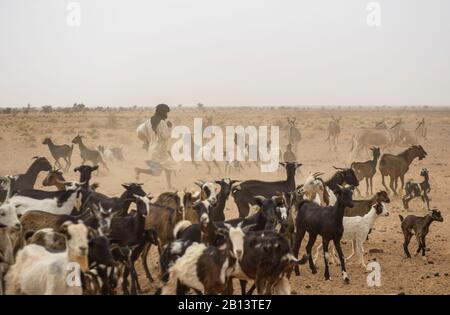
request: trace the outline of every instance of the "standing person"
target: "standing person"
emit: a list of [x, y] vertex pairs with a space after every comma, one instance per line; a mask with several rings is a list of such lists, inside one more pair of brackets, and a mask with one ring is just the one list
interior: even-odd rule
[[170, 109], [168, 105], [164, 104], [160, 104], [156, 106], [154, 115], [150, 118], [152, 130], [156, 133], [156, 141], [150, 146], [149, 151], [150, 160], [145, 161], [149, 167], [148, 169], [135, 168], [136, 177], [138, 180], [140, 172], [142, 173], [154, 176], [159, 176], [163, 170], [164, 171], [169, 189], [173, 189], [171, 181], [171, 174], [175, 172], [177, 167], [170, 154], [170, 149], [169, 147], [171, 135], [170, 129], [172, 126], [171, 122], [167, 120]]

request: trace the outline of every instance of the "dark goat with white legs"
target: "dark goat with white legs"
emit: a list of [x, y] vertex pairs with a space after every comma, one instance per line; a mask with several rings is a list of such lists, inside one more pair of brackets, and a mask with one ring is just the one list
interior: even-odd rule
[[83, 136], [77, 135], [72, 141], [72, 143], [77, 144], [79, 145], [80, 153], [83, 165], [86, 161], [90, 161], [95, 165], [101, 164], [109, 171], [108, 167], [107, 166], [103, 160], [101, 154], [98, 150], [93, 150], [86, 147], [82, 140]]
[[61, 145], [57, 145], [51, 140], [52, 139], [48, 137], [44, 139], [42, 144], [47, 145], [51, 154], [55, 160], [55, 163], [58, 168], [62, 168], [62, 166], [59, 160], [62, 159], [65, 161], [66, 165], [64, 168], [64, 171], [68, 171], [71, 165], [71, 158], [73, 150], [73, 144], [70, 146], [66, 144]]
[[405, 194], [402, 199], [403, 203], [405, 209], [409, 209], [409, 202], [413, 199], [417, 197], [421, 197], [425, 207], [426, 205], [427, 210], [431, 210], [429, 205], [430, 199], [427, 194], [431, 191], [429, 180], [429, 174], [427, 169], [423, 168], [420, 173], [420, 176], [424, 177], [423, 181], [419, 183], [411, 182], [413, 181], [408, 181], [405, 186]]
[[[301, 201], [297, 207], [296, 227], [297, 228], [294, 247], [293, 251], [296, 258], [298, 255], [300, 247], [306, 232], [308, 232], [309, 238], [306, 248], [306, 255], [309, 260], [309, 265], [313, 274], [318, 273], [311, 255], [312, 249], [318, 235], [322, 237], [324, 253], [325, 271], [324, 275], [326, 280], [330, 280], [328, 264], [328, 246], [330, 241], [333, 241], [335, 247], [338, 253], [341, 265], [342, 277], [347, 284], [349, 280], [346, 270], [344, 257], [340, 242], [344, 231], [343, 224], [343, 220], [345, 208], [353, 206], [352, 197], [352, 192], [349, 188], [338, 188], [335, 192], [337, 199], [335, 205], [322, 207], [311, 201]], [[298, 268], [296, 268], [296, 275], [300, 274]]]
[[[11, 187], [11, 193], [20, 190], [29, 189], [33, 189], [37, 178], [40, 172], [45, 171], [52, 171], [52, 166], [48, 160], [44, 157], [33, 156], [34, 161], [28, 169], [24, 174], [18, 174], [16, 179]], [[0, 203], [5, 201], [7, 192], [6, 190], [0, 189]]]
[[385, 176], [390, 176], [390, 182], [389, 186], [394, 194], [397, 195], [398, 180], [400, 177], [401, 183], [401, 189], [405, 188], [404, 187], [404, 177], [408, 170], [410, 165], [415, 158], [423, 159], [427, 156], [427, 152], [423, 148], [421, 145], [413, 145], [401, 153], [396, 155], [388, 154], [383, 154], [380, 159], [379, 168], [382, 178], [382, 183], [387, 192], [389, 189], [385, 183]]
[[256, 180], [251, 180], [245, 181], [235, 186], [232, 190], [232, 194], [235, 202], [238, 208], [240, 217], [246, 217], [249, 213], [249, 204], [254, 205], [255, 203], [254, 197], [260, 195], [269, 198], [279, 193], [294, 191], [296, 187], [295, 182], [295, 177], [296, 169], [300, 167], [302, 164], [294, 162], [280, 163], [286, 170], [287, 176], [286, 180], [273, 182], [268, 182]]
[[429, 231], [429, 227], [433, 221], [443, 222], [443, 218], [440, 211], [437, 209], [432, 209], [428, 214], [422, 217], [410, 215], [405, 218], [399, 214], [399, 217], [401, 222], [401, 226], [404, 236], [404, 242], [403, 246], [405, 254], [408, 258], [411, 258], [408, 248], [408, 246], [413, 235], [415, 234], [418, 243], [418, 247], [416, 255], [421, 251], [423, 260], [427, 262], [426, 251], [426, 244], [425, 239]]
[[[373, 156], [372, 160], [370, 160], [363, 162], [353, 162], [350, 167], [354, 170], [355, 174], [359, 181], [365, 179], [366, 185], [366, 195], [370, 194], [369, 193], [369, 186], [370, 188], [370, 193], [373, 194], [373, 178], [376, 173], [376, 167], [381, 154], [379, 147], [373, 147], [369, 149], [372, 151]], [[361, 194], [359, 190], [356, 186], [356, 190], [360, 196]]]

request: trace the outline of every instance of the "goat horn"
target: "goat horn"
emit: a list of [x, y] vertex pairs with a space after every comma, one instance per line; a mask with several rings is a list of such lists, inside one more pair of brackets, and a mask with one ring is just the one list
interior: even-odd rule
[[339, 170], [346, 170], [344, 168], [340, 168], [333, 166], [334, 169]]

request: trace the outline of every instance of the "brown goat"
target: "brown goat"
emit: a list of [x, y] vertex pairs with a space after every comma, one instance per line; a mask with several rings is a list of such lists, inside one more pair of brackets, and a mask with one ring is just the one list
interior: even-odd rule
[[406, 173], [409, 169], [409, 167], [413, 160], [418, 157], [420, 161], [426, 157], [427, 153], [421, 145], [413, 145], [401, 153], [397, 155], [387, 154], [382, 154], [379, 165], [379, 169], [382, 176], [382, 183], [386, 190], [389, 191], [389, 188], [386, 186], [384, 177], [389, 175], [390, 179], [390, 187], [392, 191], [395, 195], [398, 195], [396, 190], [398, 185], [398, 177], [401, 181], [401, 188], [403, 191], [404, 185], [404, 177]]
[[379, 191], [369, 199], [357, 200], [353, 200], [353, 208], [348, 208], [348, 207], [345, 209], [344, 216], [348, 217], [357, 216], [363, 216], [369, 212], [373, 204], [380, 203], [380, 202], [389, 203], [390, 199], [387, 194], [386, 191]]
[[[352, 162], [351, 167], [354, 171], [359, 182], [365, 179], [366, 185], [366, 195], [369, 195], [369, 186], [370, 188], [370, 193], [373, 194], [373, 178], [376, 172], [376, 168], [378, 160], [380, 156], [380, 147], [374, 147], [370, 148], [373, 154], [373, 159], [363, 162]], [[358, 187], [355, 187], [359, 195], [361, 195], [360, 191], [359, 191]]]
[[405, 254], [409, 259], [411, 256], [408, 249], [409, 242], [415, 233], [418, 244], [416, 255], [422, 250], [422, 259], [427, 262], [426, 251], [426, 247], [425, 238], [429, 231], [430, 224], [434, 221], [443, 222], [443, 218], [440, 211], [437, 209], [432, 209], [428, 214], [423, 217], [416, 216], [414, 215], [410, 215], [405, 218], [399, 214], [399, 217], [401, 222], [401, 226], [404, 236], [404, 242], [403, 246]]

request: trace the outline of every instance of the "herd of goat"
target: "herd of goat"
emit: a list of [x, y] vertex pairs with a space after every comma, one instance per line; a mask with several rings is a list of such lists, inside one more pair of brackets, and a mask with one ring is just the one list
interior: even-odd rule
[[[120, 150], [101, 147], [94, 151], [83, 145], [82, 137], [76, 136], [72, 142], [79, 145], [82, 164], [73, 170], [79, 174], [79, 181], [67, 181], [62, 171], [54, 169], [46, 157], [36, 157], [25, 174], [2, 176], [0, 195], [0, 294], [138, 294], [142, 291], [135, 265], [140, 257], [148, 282], [154, 282], [148, 263], [148, 254], [153, 244], [158, 249], [161, 284], [157, 294], [186, 294], [192, 291], [199, 294], [233, 294], [233, 279], [239, 279], [242, 294], [290, 294], [290, 279], [292, 272], [299, 276], [299, 265], [308, 263], [313, 274], [317, 272], [316, 263], [319, 253], [323, 252], [325, 280], [330, 280], [329, 262], [337, 256], [343, 280], [349, 283], [345, 262], [357, 253], [360, 263], [365, 266], [363, 246], [377, 218], [390, 215], [386, 205], [390, 202], [388, 191], [398, 195], [398, 179], [405, 192], [402, 201], [406, 209], [413, 198], [420, 197], [429, 211], [424, 217], [410, 215], [404, 218], [400, 215], [401, 227], [404, 234], [404, 253], [409, 258], [408, 243], [415, 234], [419, 245], [417, 252], [426, 260], [425, 238], [433, 221], [444, 221], [439, 210], [429, 208], [430, 185], [428, 171], [422, 168], [423, 183], [404, 182], [405, 175], [416, 158], [422, 160], [428, 155], [421, 145], [413, 145], [397, 155], [382, 153], [378, 147], [371, 148], [373, 159], [352, 164], [350, 168], [336, 168], [335, 174], [327, 180], [322, 179], [322, 173], [310, 174], [302, 185], [296, 185], [296, 171], [303, 165], [295, 162], [280, 163], [286, 170], [286, 180], [271, 182], [253, 180], [239, 181], [225, 178], [209, 182], [197, 181], [198, 191], [172, 191], [163, 193], [153, 200], [140, 183], [123, 183], [123, 193], [118, 197], [110, 197], [99, 192], [99, 185], [91, 182], [92, 174], [102, 167], [107, 168], [106, 157], [124, 160]], [[61, 159], [65, 161], [64, 171], [69, 173], [73, 145], [55, 145], [49, 137], [44, 140], [57, 164], [62, 169]], [[239, 217], [226, 220], [224, 210], [231, 195], [239, 212]], [[353, 199], [353, 189], [359, 194], [358, 185], [361, 180], [366, 180], [367, 192], [373, 196], [366, 199]], [[385, 190], [373, 193], [372, 181], [378, 167]], [[47, 172], [42, 186], [57, 188], [53, 192], [34, 189], [39, 172]], [[68, 285], [68, 274], [73, 271], [74, 262], [79, 268], [80, 283]], [[341, 245], [341, 239], [349, 240], [353, 249], [349, 257], [345, 258]], [[299, 249], [307, 231], [306, 253], [299, 260]], [[315, 255], [311, 253], [318, 235], [322, 240]], [[389, 187], [385, 184], [385, 176], [390, 178]], [[247, 290], [248, 281], [253, 285]]]

